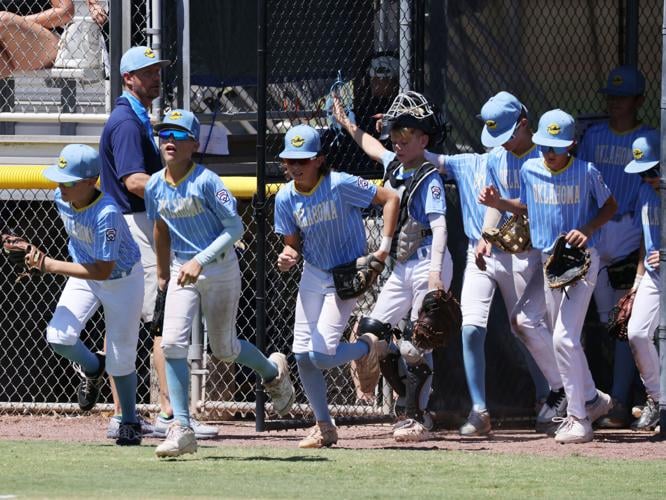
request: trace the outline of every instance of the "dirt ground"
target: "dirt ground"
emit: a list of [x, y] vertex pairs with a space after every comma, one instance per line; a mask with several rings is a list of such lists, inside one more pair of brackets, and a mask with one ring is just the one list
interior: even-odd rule
[[[461, 438], [455, 430], [440, 430], [433, 433], [432, 439], [417, 443], [396, 443], [392, 438], [392, 426], [388, 424], [370, 424], [359, 426], [340, 426], [338, 448], [355, 449], [418, 449], [451, 450], [486, 453], [523, 454], [557, 457], [568, 456], [578, 456], [623, 459], [666, 459], [666, 442], [655, 440], [650, 433], [639, 433], [628, 430], [600, 430], [595, 432], [595, 440], [589, 443], [570, 445], [559, 445], [551, 438], [528, 429], [507, 429], [495, 430], [488, 438]], [[74, 416], [26, 416], [0, 415], [0, 440], [49, 440], [106, 443], [106, 427], [108, 420], [104, 415]], [[305, 429], [278, 431], [256, 432], [253, 422], [220, 422], [218, 438], [199, 442], [200, 446], [244, 446], [297, 448], [298, 441], [306, 434]], [[153, 438], [144, 438], [144, 445], [156, 446], [161, 440]]]

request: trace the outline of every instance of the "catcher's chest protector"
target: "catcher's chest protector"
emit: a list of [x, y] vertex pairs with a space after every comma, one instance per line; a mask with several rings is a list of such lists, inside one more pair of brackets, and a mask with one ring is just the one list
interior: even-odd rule
[[429, 175], [438, 172], [435, 166], [430, 163], [426, 162], [408, 179], [400, 179], [395, 176], [402, 165], [397, 159], [389, 164], [384, 177], [384, 187], [397, 192], [401, 199], [398, 221], [393, 237], [390, 255], [400, 262], [404, 262], [419, 248], [424, 237], [432, 234], [431, 229], [423, 225], [411, 216], [409, 209], [413, 195]]

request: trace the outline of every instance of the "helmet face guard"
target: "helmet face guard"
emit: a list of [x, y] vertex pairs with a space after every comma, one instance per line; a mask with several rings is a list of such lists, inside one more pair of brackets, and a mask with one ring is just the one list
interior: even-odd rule
[[407, 127], [421, 130], [429, 136], [432, 144], [439, 143], [443, 138], [443, 127], [439, 116], [436, 107], [430, 103], [426, 97], [419, 93], [412, 91], [407, 91], [397, 95], [387, 112], [383, 115], [384, 128], [381, 139], [386, 139], [390, 130], [400, 127]]

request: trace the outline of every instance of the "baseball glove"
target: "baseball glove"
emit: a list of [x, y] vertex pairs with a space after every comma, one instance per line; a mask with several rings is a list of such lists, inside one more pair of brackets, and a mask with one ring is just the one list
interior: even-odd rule
[[165, 307], [167, 291], [167, 286], [163, 290], [158, 287], [153, 316], [149, 331], [151, 337], [161, 337], [162, 335], [165, 311]]
[[639, 251], [636, 250], [624, 258], [607, 266], [607, 272], [609, 281], [612, 287], [617, 290], [626, 290], [632, 288], [636, 274], [639, 257]]
[[446, 346], [451, 337], [460, 334], [462, 325], [462, 317], [460, 305], [451, 292], [439, 289], [428, 292], [425, 296], [416, 321], [413, 326], [411, 341], [414, 346], [421, 349], [434, 349], [439, 347]]
[[13, 235], [3, 234], [1, 237], [4, 252], [10, 262], [16, 269], [18, 273], [16, 283], [25, 276], [40, 273], [44, 271], [44, 262], [46, 255], [42, 250], [20, 237]]
[[510, 253], [520, 253], [530, 249], [531, 245], [529, 226], [528, 220], [526, 215], [519, 215], [515, 214], [499, 227], [493, 228], [484, 228], [483, 233], [484, 239], [492, 244], [500, 250]]
[[371, 287], [374, 282], [384, 269], [385, 265], [373, 255], [369, 254], [348, 263], [336, 267], [331, 270], [337, 294], [343, 300], [354, 298], [359, 296]]
[[591, 255], [588, 249], [573, 247], [569, 246], [566, 241], [563, 234], [556, 241], [552, 253], [548, 258], [544, 266], [544, 274], [549, 287], [554, 289], [563, 288], [570, 285], [574, 285], [578, 281], [585, 278], [591, 263]]
[[611, 311], [608, 323], [608, 332], [611, 337], [623, 341], [628, 341], [628, 332], [627, 328], [636, 294], [636, 290], [632, 289], [621, 298]]

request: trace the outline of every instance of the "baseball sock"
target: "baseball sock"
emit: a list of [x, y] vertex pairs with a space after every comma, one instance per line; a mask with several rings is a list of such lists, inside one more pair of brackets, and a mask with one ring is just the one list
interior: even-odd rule
[[613, 381], [611, 393], [612, 397], [628, 408], [630, 401], [631, 390], [637, 370], [631, 349], [629, 343], [615, 340], [613, 375]]
[[352, 343], [342, 343], [338, 345], [335, 355], [328, 355], [317, 352], [310, 352], [309, 357], [314, 366], [320, 369], [328, 369], [339, 366], [364, 356], [369, 353], [369, 346], [364, 342], [359, 341]]
[[189, 370], [188, 363], [186, 358], [165, 358], [167, 383], [169, 390], [169, 395], [174, 416], [184, 427], [190, 427], [189, 418], [188, 398], [189, 394]]
[[124, 376], [113, 376], [117, 391], [122, 413], [122, 423], [137, 423], [136, 412], [136, 405], [137, 377], [136, 371]]
[[89, 350], [81, 341], [79, 338], [74, 345], [67, 345], [51, 343], [50, 344], [53, 350], [58, 354], [75, 363], [79, 364], [86, 375], [95, 374], [99, 371], [99, 361], [96, 355]]
[[536, 401], [544, 400], [548, 397], [550, 390], [550, 386], [531, 354], [523, 342], [519, 340], [517, 343], [524, 356], [527, 368], [535, 387], [535, 395]]
[[308, 353], [295, 353], [299, 375], [305, 392], [314, 413], [316, 421], [332, 423], [327, 402], [327, 388], [324, 376], [321, 370], [316, 367], [312, 362]]
[[479, 326], [471, 325], [464, 325], [462, 329], [462, 339], [464, 368], [467, 382], [474, 411], [486, 410], [485, 391], [485, 354], [484, 347], [487, 330]]
[[265, 355], [251, 343], [244, 340], [240, 340], [241, 350], [235, 361], [237, 363], [251, 368], [257, 372], [261, 377], [263, 381], [267, 382], [273, 380], [278, 374], [277, 366], [267, 359]]

